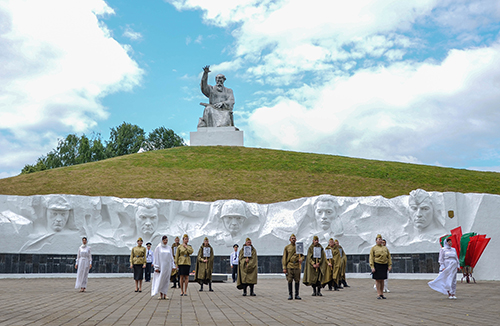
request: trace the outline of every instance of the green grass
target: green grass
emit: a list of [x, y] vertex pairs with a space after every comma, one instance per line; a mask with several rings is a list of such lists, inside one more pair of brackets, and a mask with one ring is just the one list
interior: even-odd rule
[[381, 195], [388, 198], [406, 194], [415, 189], [420, 188], [430, 191], [446, 191], [500, 194], [500, 173], [475, 171], [382, 161], [359, 159], [338, 156], [241, 147], [190, 147], [186, 146], [118, 157], [107, 160], [12, 177], [0, 180], [0, 194], [17, 195], [27, 195], [61, 193], [93, 196], [144, 197], [183, 200], [211, 201], [234, 198], [249, 202], [266, 203], [283, 201], [326, 193], [338, 196], [360, 196]]

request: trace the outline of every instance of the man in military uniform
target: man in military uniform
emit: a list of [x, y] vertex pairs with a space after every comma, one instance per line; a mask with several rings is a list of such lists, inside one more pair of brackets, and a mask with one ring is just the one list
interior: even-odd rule
[[332, 238], [330, 238], [328, 246], [324, 249], [326, 250], [330, 249], [332, 253], [333, 259], [327, 259], [327, 264], [328, 266], [326, 270], [325, 277], [322, 284], [328, 284], [329, 291], [333, 289], [338, 292], [339, 271], [340, 273], [341, 260], [340, 253], [337, 246]]
[[[203, 291], [203, 284], [209, 284], [209, 291], [213, 293], [212, 284], [212, 276], [214, 260], [214, 253], [213, 249], [210, 245], [207, 237], [205, 237], [204, 241], [199, 250], [197, 257], [196, 269], [195, 274], [195, 282], [198, 282], [201, 286], [199, 291]], [[210, 248], [210, 256], [206, 257], [204, 255], [204, 248]]]
[[346, 273], [347, 257], [344, 250], [342, 246], [340, 246], [339, 242], [336, 238], [335, 243], [338, 248], [340, 255], [341, 261], [340, 265], [339, 274], [338, 284], [340, 289], [342, 289], [342, 284], [343, 286], [344, 287], [349, 287], [349, 286], [346, 281], [346, 277], [345, 275]]
[[293, 281], [295, 281], [295, 299], [300, 300], [299, 291], [300, 282], [301, 266], [303, 259], [302, 255], [296, 254], [296, 237], [293, 233], [289, 239], [291, 243], [285, 246], [282, 259], [283, 271], [286, 275], [287, 280], [288, 284], [289, 295], [288, 300], [293, 300]]
[[[326, 266], [327, 268], [325, 252], [319, 241], [318, 235], [313, 237], [313, 242], [308, 250], [307, 257], [304, 274], [303, 283], [307, 286], [312, 286], [313, 290], [312, 296], [322, 296], [321, 291], [322, 281], [326, 273]], [[319, 248], [319, 257], [314, 258], [314, 248]]]
[[[171, 277], [171, 281], [173, 284], [172, 288], [176, 288], [176, 284], [179, 284], [179, 277], [178, 270], [176, 269], [172, 272]], [[177, 248], [180, 244], [180, 238], [178, 237], [176, 237], [174, 242], [171, 247], [172, 249], [172, 254], [174, 258], [175, 256], [176, 250]]]
[[[247, 288], [250, 287], [250, 296], [255, 296], [254, 289], [254, 285], [257, 284], [258, 260], [256, 249], [252, 246], [252, 242], [250, 238], [246, 238], [245, 244], [239, 253], [239, 259], [237, 279], [237, 289], [243, 289], [243, 296], [247, 296]], [[251, 257], [244, 257], [244, 252], [245, 246], [247, 246], [251, 247]]]

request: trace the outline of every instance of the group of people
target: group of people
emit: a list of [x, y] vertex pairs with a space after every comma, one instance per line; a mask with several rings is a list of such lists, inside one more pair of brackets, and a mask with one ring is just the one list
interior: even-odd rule
[[[338, 290], [349, 286], [346, 281], [345, 274], [347, 258], [345, 253], [338, 241], [330, 238], [326, 249], [321, 245], [318, 237], [314, 236], [305, 256], [297, 251], [296, 235], [292, 234], [289, 239], [290, 243], [284, 249], [282, 259], [283, 272], [288, 283], [288, 300], [301, 300], [299, 293], [302, 264], [305, 260], [303, 284], [313, 288], [312, 296], [322, 296], [321, 289], [328, 285], [329, 290]], [[171, 281], [174, 289], [177, 282], [181, 290], [181, 296], [186, 296], [191, 266], [191, 255], [194, 251], [189, 242], [189, 238], [186, 233], [182, 238], [182, 244], [177, 236], [172, 246], [168, 246], [168, 237], [163, 235], [161, 243], [151, 253], [151, 244], [147, 243], [147, 248], [143, 247], [143, 238], [138, 238], [136, 247], [132, 248], [130, 258], [130, 268], [134, 270], [135, 292], [142, 292], [143, 271], [151, 265], [153, 272], [151, 291], [152, 296], [160, 294], [159, 299], [168, 299], [167, 294]], [[238, 252], [238, 244], [233, 245], [234, 251], [230, 256], [233, 282], [237, 282], [237, 288], [243, 291], [243, 296], [251, 295], [255, 297], [254, 287], [257, 283], [258, 265], [258, 256], [250, 238], [246, 238], [244, 247]], [[456, 251], [452, 246], [452, 240], [448, 237], [439, 255], [440, 273], [436, 279], [428, 283], [431, 288], [448, 295], [450, 299], [456, 299], [456, 273], [459, 263]], [[392, 268], [392, 258], [380, 233], [376, 238], [376, 244], [370, 249], [369, 262], [378, 295], [377, 299], [386, 299], [383, 292], [389, 292], [385, 283]], [[203, 286], [207, 284], [212, 292], [212, 275], [214, 260], [214, 252], [206, 236], [196, 258], [195, 281], [200, 284], [200, 291], [203, 291]], [[87, 286], [88, 274], [92, 266], [92, 257], [90, 248], [87, 244], [87, 238], [83, 236], [81, 245], [78, 251], [76, 264], [77, 274], [75, 288], [80, 288], [80, 292], [84, 292]], [[145, 281], [149, 281], [148, 272]]]

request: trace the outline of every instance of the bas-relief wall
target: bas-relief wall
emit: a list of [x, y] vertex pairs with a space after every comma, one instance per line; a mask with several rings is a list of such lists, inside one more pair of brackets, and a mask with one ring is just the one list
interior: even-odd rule
[[[200, 246], [204, 237], [208, 236], [217, 255], [229, 255], [235, 242], [242, 245], [246, 237], [251, 237], [259, 255], [280, 255], [292, 232], [308, 247], [314, 235], [318, 235], [321, 243], [325, 245], [330, 237], [338, 239], [347, 254], [368, 254], [378, 232], [386, 239], [391, 253], [434, 253], [439, 251], [438, 238], [460, 225], [464, 232], [486, 233], [492, 239], [476, 267], [475, 277], [479, 279], [500, 279], [500, 272], [496, 257], [499, 246], [497, 238], [500, 228], [500, 195], [428, 192], [418, 189], [407, 195], [388, 199], [381, 196], [361, 197], [342, 197], [323, 195], [264, 205], [236, 200], [222, 200], [214, 202], [204, 202], [143, 199], [125, 199], [113, 197], [93, 197], [69, 195], [0, 196], [0, 236], [2, 240], [1, 253], [75, 254], [81, 242], [81, 236], [86, 236], [94, 254], [128, 254], [139, 236], [155, 245], [159, 242], [162, 235], [169, 235], [169, 243], [173, 243], [175, 237], [187, 233], [194, 248]], [[449, 217], [448, 211], [453, 211], [453, 218]]]

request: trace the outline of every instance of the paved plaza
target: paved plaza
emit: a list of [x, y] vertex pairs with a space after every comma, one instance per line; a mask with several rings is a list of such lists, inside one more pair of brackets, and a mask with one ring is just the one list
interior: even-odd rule
[[150, 283], [145, 283], [142, 293], [135, 293], [132, 278], [90, 278], [86, 294], [74, 289], [74, 279], [62, 278], [0, 279], [0, 325], [212, 325], [416, 325], [498, 325], [500, 318], [500, 281], [480, 281], [476, 284], [457, 283], [457, 300], [448, 300], [447, 297], [432, 290], [427, 285], [427, 280], [390, 279], [389, 286], [391, 293], [387, 294], [387, 300], [377, 300], [372, 281], [368, 277], [348, 280], [351, 286], [338, 292], [323, 290], [323, 297], [311, 297], [311, 287], [301, 286], [302, 301], [294, 300], [288, 302], [286, 281], [282, 279], [261, 279], [256, 286], [256, 297], [243, 297], [232, 282], [214, 283], [214, 292], [199, 292], [199, 284], [189, 283], [188, 296], [181, 297], [179, 289], [171, 289], [168, 294], [170, 300], [161, 300], [150, 296]]

